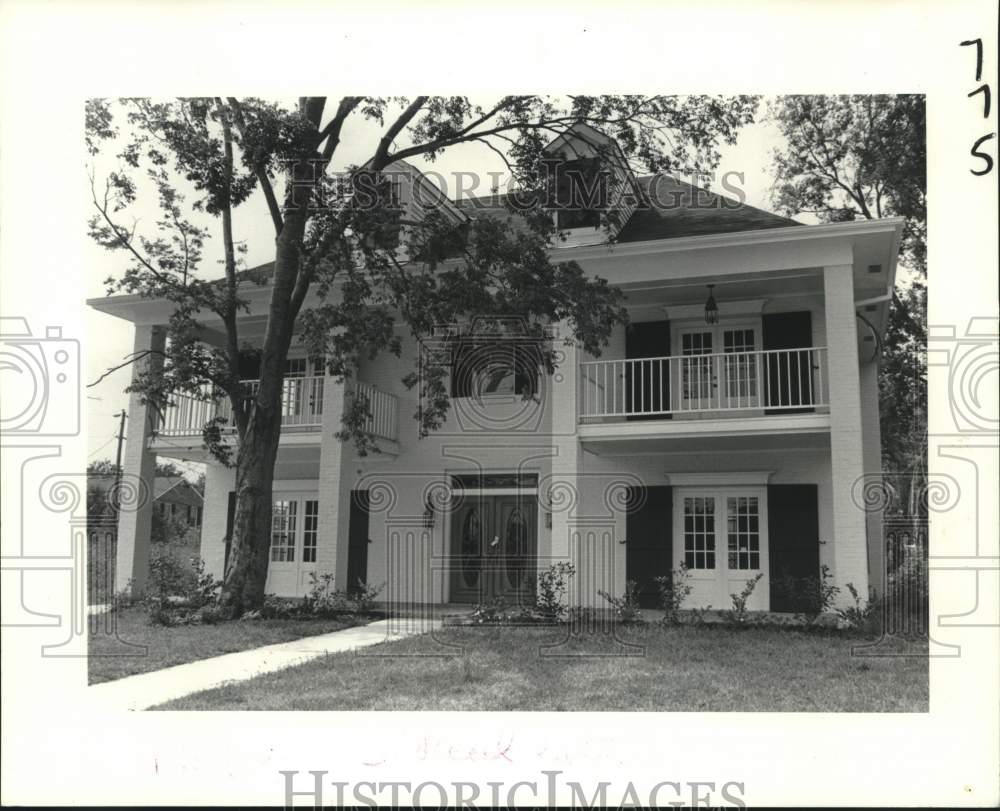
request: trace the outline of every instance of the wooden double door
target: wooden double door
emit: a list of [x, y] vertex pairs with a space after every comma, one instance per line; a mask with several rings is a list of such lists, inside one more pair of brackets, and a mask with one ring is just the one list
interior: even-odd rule
[[452, 512], [450, 556], [450, 598], [451, 602], [480, 603], [503, 597], [509, 605], [527, 604], [533, 601], [537, 566], [537, 524], [536, 495], [464, 495], [455, 502]]

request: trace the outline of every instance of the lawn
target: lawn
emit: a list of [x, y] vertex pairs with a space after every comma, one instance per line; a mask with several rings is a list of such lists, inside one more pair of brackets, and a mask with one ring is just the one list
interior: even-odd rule
[[[316, 620], [252, 620], [228, 622], [215, 625], [157, 626], [148, 624], [145, 612], [137, 607], [117, 612], [117, 635], [108, 632], [110, 616], [106, 615], [91, 616], [88, 665], [89, 683], [94, 684], [224, 654], [334, 631], [371, 621], [369, 617]], [[121, 642], [147, 647], [136, 656], [136, 649]]]
[[[175, 710], [368, 710], [767, 711], [925, 712], [928, 708], [928, 673], [926, 657], [857, 657], [850, 650], [860, 641], [832, 633], [809, 633], [791, 630], [640, 626], [617, 629], [620, 642], [641, 647], [639, 656], [608, 655], [623, 652], [623, 646], [600, 634], [566, 638], [563, 630], [551, 628], [482, 628], [456, 627], [355, 652], [330, 655], [295, 668], [187, 696], [157, 708]], [[460, 646], [447, 657], [412, 655], [441, 652], [445, 645]], [[553, 645], [548, 652], [562, 655], [543, 655], [543, 647]]]

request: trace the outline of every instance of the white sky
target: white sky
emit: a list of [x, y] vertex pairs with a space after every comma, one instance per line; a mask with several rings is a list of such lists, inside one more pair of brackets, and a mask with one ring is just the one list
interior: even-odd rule
[[[728, 172], [744, 173], [743, 190], [750, 205], [771, 211], [771, 153], [784, 140], [775, 127], [762, 120], [767, 105], [762, 101], [758, 114], [758, 122], [742, 129], [734, 146], [722, 145], [717, 178]], [[114, 459], [118, 421], [115, 415], [128, 406], [128, 396], [124, 392], [131, 375], [130, 367], [124, 367], [87, 390], [88, 438], [88, 461], [106, 458]], [[85, 380], [88, 384], [96, 380], [111, 367], [121, 363], [133, 347], [134, 331], [132, 323], [87, 308]], [[234, 212], [234, 237], [247, 243], [246, 264], [251, 267], [273, 260], [273, 228], [262, 195], [258, 192]], [[456, 172], [481, 172], [484, 180], [475, 195], [490, 193], [488, 172], [505, 173], [505, 167], [498, 156], [481, 144], [463, 144], [448, 150], [432, 164], [418, 158], [410, 161], [419, 168], [436, 172], [448, 179]], [[378, 137], [378, 128], [355, 115], [345, 127], [334, 164], [335, 169], [362, 162], [370, 157]], [[105, 296], [104, 280], [109, 276], [119, 276], [128, 264], [125, 254], [107, 252], [88, 239], [83, 258], [87, 273], [87, 297]], [[154, 195], [140, 196], [137, 204], [122, 215], [139, 220], [139, 231], [148, 234], [159, 215]], [[222, 276], [221, 247], [217, 238], [206, 244], [201, 274], [204, 278]], [[103, 189], [103, 179], [115, 163], [101, 155], [94, 165], [97, 187]], [[222, 228], [218, 220], [205, 218], [214, 232]], [[89, 182], [85, 173], [81, 179], [89, 202]], [[198, 465], [190, 465], [192, 472], [199, 470]], [[717, 182], [711, 188], [719, 190]]]

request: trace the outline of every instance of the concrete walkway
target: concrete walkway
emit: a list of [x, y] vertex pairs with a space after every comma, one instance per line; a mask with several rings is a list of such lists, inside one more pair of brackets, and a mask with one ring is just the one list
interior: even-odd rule
[[93, 685], [87, 688], [87, 700], [103, 710], [142, 710], [196, 692], [216, 687], [229, 682], [242, 681], [313, 660], [327, 654], [354, 650], [430, 631], [441, 626], [441, 620], [394, 618], [324, 634], [223, 655]]

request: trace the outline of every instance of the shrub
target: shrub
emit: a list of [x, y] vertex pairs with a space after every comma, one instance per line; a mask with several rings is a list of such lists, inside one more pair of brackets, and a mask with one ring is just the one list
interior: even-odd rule
[[561, 562], [550, 566], [538, 575], [538, 586], [535, 603], [535, 610], [542, 619], [551, 622], [561, 622], [567, 614], [567, 608], [563, 603], [563, 599], [568, 589], [569, 580], [575, 575], [575, 568], [571, 563]]
[[299, 605], [299, 614], [308, 617], [335, 618], [340, 615], [348, 613], [366, 614], [371, 612], [378, 596], [382, 591], [384, 584], [377, 586], [366, 584], [359, 580], [357, 589], [346, 592], [335, 587], [335, 575], [331, 573], [317, 574], [313, 571], [310, 575], [311, 586], [309, 592]]
[[730, 622], [737, 625], [744, 625], [748, 624], [750, 616], [747, 606], [748, 601], [757, 585], [764, 576], [764, 572], [760, 572], [745, 583], [744, 587], [739, 594], [731, 593], [732, 609], [727, 610], [722, 612], [724, 617]]
[[378, 596], [384, 588], [384, 583], [378, 586], [367, 584], [359, 579], [357, 588], [348, 594], [348, 599], [356, 613], [365, 614], [369, 613], [373, 610]]
[[863, 633], [867, 635], [878, 635], [881, 631], [881, 603], [875, 598], [873, 590], [870, 589], [868, 599], [863, 601], [853, 582], [845, 585], [852, 597], [854, 605], [846, 608], [836, 610], [838, 617], [849, 628]]
[[479, 603], [471, 613], [469, 618], [472, 624], [481, 625], [507, 625], [511, 620], [506, 601], [502, 596], [498, 596], [485, 603]]
[[605, 599], [611, 606], [618, 621], [624, 624], [632, 624], [644, 622], [638, 600], [638, 583], [634, 581], [627, 581], [623, 597], [616, 597], [603, 590], [598, 590], [598, 595]]
[[660, 603], [664, 612], [663, 623], [668, 624], [677, 624], [679, 620], [679, 612], [685, 600], [690, 594], [692, 590], [690, 583], [690, 570], [686, 564], [682, 563], [679, 569], [672, 570], [670, 575], [656, 577], [654, 581], [657, 585], [660, 597]]
[[828, 566], [823, 565], [818, 576], [795, 577], [783, 572], [774, 577], [772, 585], [776, 592], [788, 598], [793, 608], [797, 621], [812, 625], [822, 613], [829, 611], [840, 589], [830, 582], [832, 577]]
[[184, 564], [169, 550], [158, 550], [151, 555], [148, 583], [141, 600], [152, 624], [173, 625], [190, 623], [198, 620], [200, 609], [215, 602], [221, 584], [210, 574], [205, 573], [203, 560], [198, 557], [191, 558], [190, 564]]

